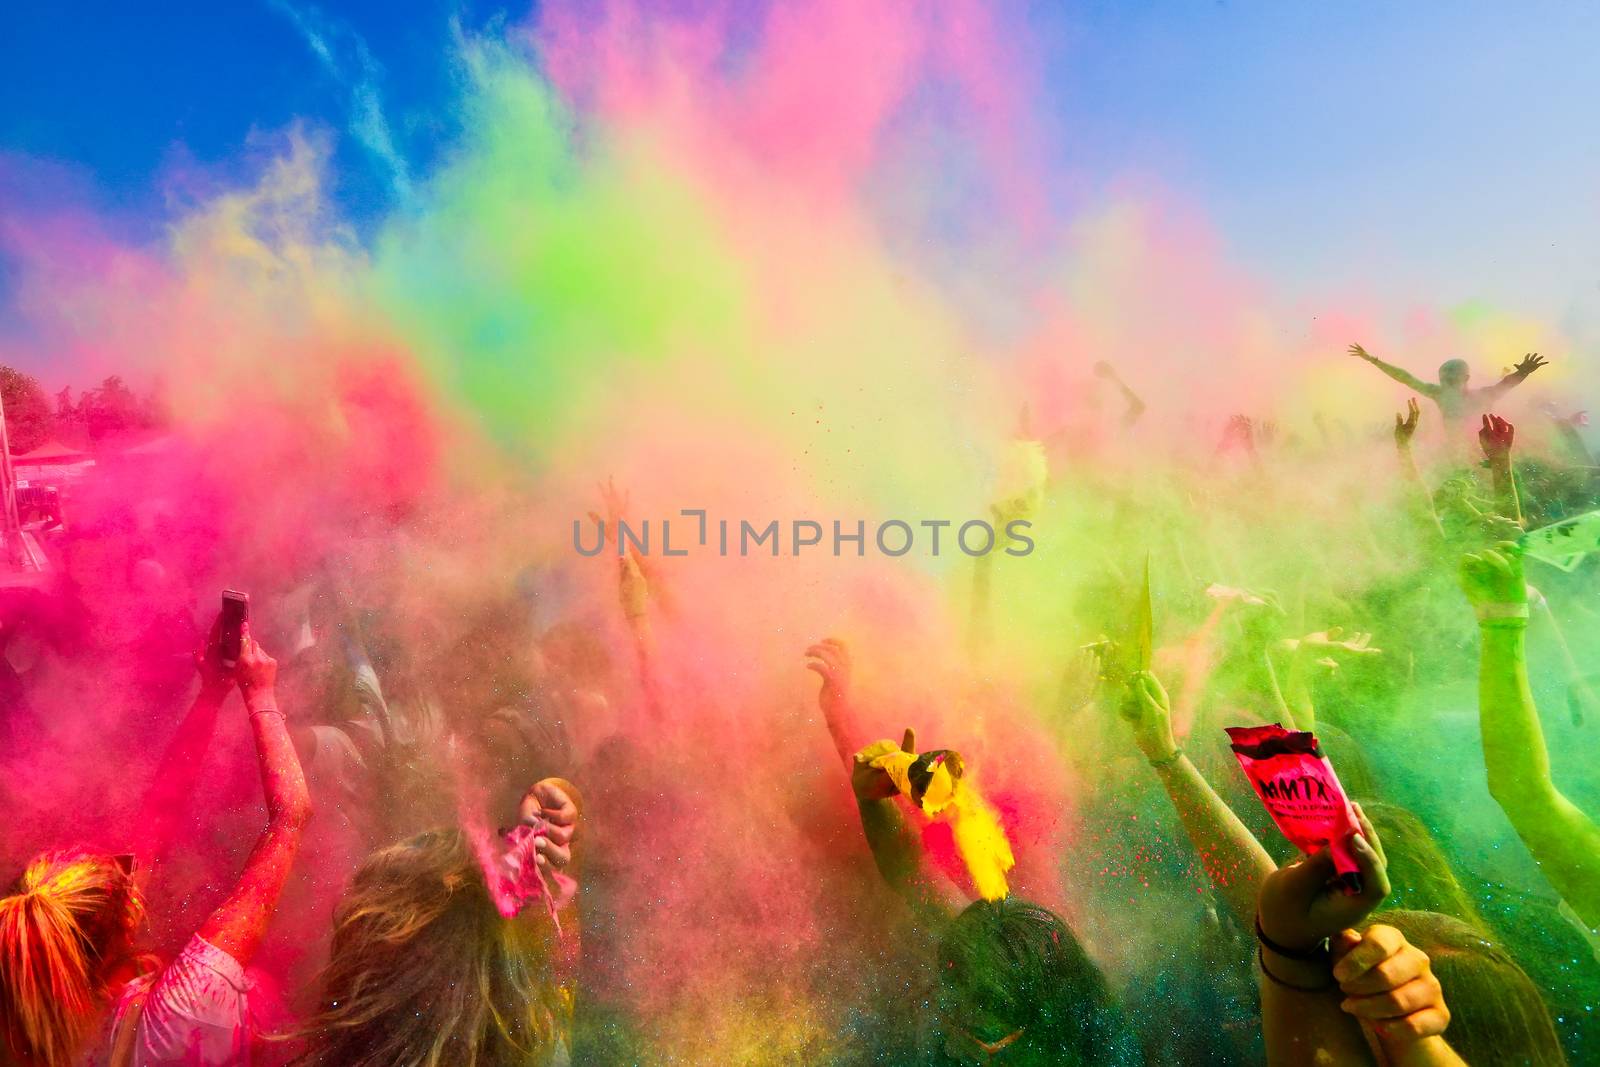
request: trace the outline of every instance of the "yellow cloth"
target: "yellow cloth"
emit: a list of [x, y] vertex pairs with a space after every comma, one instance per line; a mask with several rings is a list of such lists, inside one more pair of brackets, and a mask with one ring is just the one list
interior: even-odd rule
[[903, 745], [887, 739], [870, 744], [855, 755], [855, 761], [884, 771], [899, 791], [931, 817], [946, 817], [951, 825], [955, 846], [980, 895], [986, 900], [1002, 900], [1009, 892], [1006, 875], [1015, 863], [1009, 842], [992, 807], [963, 779], [963, 766], [959, 756], [950, 752], [933, 764], [927, 786], [919, 795], [911, 780], [910, 771], [920, 758], [917, 753], [906, 751]]

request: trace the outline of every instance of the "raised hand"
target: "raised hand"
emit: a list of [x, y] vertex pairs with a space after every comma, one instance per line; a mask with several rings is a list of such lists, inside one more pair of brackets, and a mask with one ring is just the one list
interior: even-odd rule
[[619, 524], [627, 515], [631, 495], [625, 490], [619, 490], [615, 483], [613, 476], [608, 476], [604, 483], [597, 483], [596, 488], [601, 504], [601, 511], [591, 510], [587, 513], [591, 520], [602, 526], [602, 543], [612, 538], [620, 539]]
[[1204, 591], [1206, 595], [1220, 602], [1236, 604], [1247, 607], [1266, 607], [1281, 612], [1275, 593], [1268, 591], [1258, 594], [1245, 589], [1228, 586], [1213, 582]]
[[818, 674], [822, 681], [818, 696], [819, 706], [830, 723], [841, 717], [848, 707], [852, 685], [853, 665], [848, 646], [841, 639], [829, 638], [809, 647], [805, 652], [807, 668]]
[[1355, 343], [1349, 346], [1347, 351], [1350, 356], [1364, 360], [1370, 361], [1372, 358], [1362, 345]]
[[1171, 726], [1171, 704], [1168, 695], [1159, 680], [1149, 671], [1138, 671], [1130, 676], [1126, 696], [1119, 708], [1120, 716], [1132, 726], [1135, 743], [1149, 761], [1166, 761], [1173, 758], [1177, 748]]
[[1023, 403], [1019, 408], [1014, 438], [1020, 440], [1032, 440], [1036, 439], [1031, 410], [1031, 404]]
[[1397, 413], [1395, 417], [1394, 438], [1397, 447], [1404, 449], [1408, 447], [1417, 429], [1420, 416], [1420, 409], [1417, 401], [1414, 397], [1408, 399], [1407, 414], [1403, 417]]
[[270, 694], [275, 686], [277, 663], [251, 636], [248, 622], [242, 625], [241, 655], [233, 674], [247, 703], [254, 697], [261, 694]]
[[1091, 655], [1095, 661], [1098, 685], [1102, 693], [1113, 691], [1127, 681], [1126, 671], [1121, 665], [1122, 661], [1120, 647], [1117, 642], [1108, 637], [1102, 636], [1096, 640], [1080, 647], [1080, 651]]
[[1514, 438], [1514, 426], [1506, 420], [1493, 414], [1484, 414], [1478, 436], [1479, 442], [1486, 459], [1491, 463], [1508, 463]]
[[568, 782], [557, 778], [545, 778], [531, 787], [519, 804], [519, 821], [536, 828], [537, 836], [534, 846], [537, 864], [559, 870], [567, 866], [572, 858], [571, 847], [578, 821], [578, 809]]
[[1284, 648], [1290, 651], [1322, 656], [1319, 662], [1332, 667], [1337, 667], [1337, 660], [1333, 658], [1334, 654], [1360, 656], [1381, 654], [1382, 650], [1371, 646], [1371, 633], [1356, 632], [1346, 635], [1341, 627], [1331, 627], [1327, 630], [1312, 633], [1297, 639], [1287, 639], [1282, 642]]
[[1249, 453], [1255, 453], [1255, 425], [1249, 417], [1243, 414], [1235, 414], [1229, 418], [1220, 441], [1218, 451], [1225, 451], [1229, 446], [1237, 444]]
[[1524, 378], [1546, 364], [1545, 360], [1536, 353], [1529, 353], [1513, 367], [1513, 373]]
[[1476, 607], [1493, 604], [1523, 604], [1527, 602], [1527, 587], [1524, 579], [1521, 548], [1516, 542], [1502, 541], [1495, 548], [1468, 554], [1462, 560], [1459, 573], [1461, 585], [1470, 602]]
[[1356, 895], [1347, 895], [1333, 883], [1335, 873], [1333, 861], [1327, 849], [1282, 867], [1268, 877], [1262, 885], [1258, 901], [1258, 921], [1264, 934], [1274, 943], [1298, 951], [1307, 950], [1349, 928], [1356, 926], [1388, 896], [1390, 888], [1382, 846], [1365, 815], [1357, 804], [1356, 811], [1362, 830], [1351, 835], [1351, 851], [1360, 869], [1362, 890]]

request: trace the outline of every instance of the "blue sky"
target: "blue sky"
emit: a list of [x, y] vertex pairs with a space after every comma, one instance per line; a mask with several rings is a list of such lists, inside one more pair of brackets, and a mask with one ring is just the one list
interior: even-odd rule
[[[1600, 5], [1573, 3], [1038, 2], [1029, 15], [1034, 40], [1049, 59], [1047, 89], [1052, 155], [1095, 183], [1133, 175], [1161, 183], [1213, 219], [1235, 259], [1298, 296], [1362, 283], [1402, 301], [1451, 304], [1475, 297], [1522, 307], [1594, 335], [1600, 322], [1600, 86]], [[153, 234], [165, 218], [174, 162], [198, 163], [223, 175], [248, 163], [253, 135], [279, 132], [298, 119], [336, 132], [336, 196], [356, 222], [375, 220], [392, 202], [396, 172], [421, 175], [452, 135], [451, 19], [477, 30], [506, 12], [486, 0], [286, 4], [286, 0], [238, 0], [228, 3], [13, 3], [0, 16], [0, 153], [28, 157], [34, 181], [53, 197], [65, 181], [137, 236]], [[379, 93], [391, 154], [358, 134], [363, 85]], [[326, 59], [313, 52], [305, 26], [328, 43]], [[42, 192], [13, 185], [0, 193], [12, 201]]]

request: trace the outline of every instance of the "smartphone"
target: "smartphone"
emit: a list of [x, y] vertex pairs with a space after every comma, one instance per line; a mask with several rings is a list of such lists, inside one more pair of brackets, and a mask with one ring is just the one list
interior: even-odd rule
[[222, 594], [221, 623], [219, 639], [219, 659], [224, 668], [231, 669], [237, 665], [242, 651], [242, 629], [248, 618], [248, 594], [232, 590], [224, 590]]

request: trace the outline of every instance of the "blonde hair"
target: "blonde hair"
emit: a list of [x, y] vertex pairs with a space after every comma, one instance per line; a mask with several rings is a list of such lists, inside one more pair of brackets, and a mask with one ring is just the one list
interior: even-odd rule
[[296, 1064], [348, 1067], [503, 1067], [547, 1064], [570, 1020], [571, 998], [553, 974], [556, 946], [552, 933], [527, 917], [513, 921], [502, 918], [490, 898], [475, 860], [459, 832], [426, 832], [370, 855], [337, 908], [331, 955], [322, 977], [318, 1014], [298, 1033], [309, 1045]]
[[0, 1029], [9, 1048], [21, 1058], [55, 1067], [70, 1065], [84, 1041], [99, 1009], [108, 965], [117, 962], [112, 954], [128, 946], [144, 915], [143, 901], [127, 870], [112, 856], [77, 850], [46, 852], [30, 862], [8, 896], [0, 898]]

